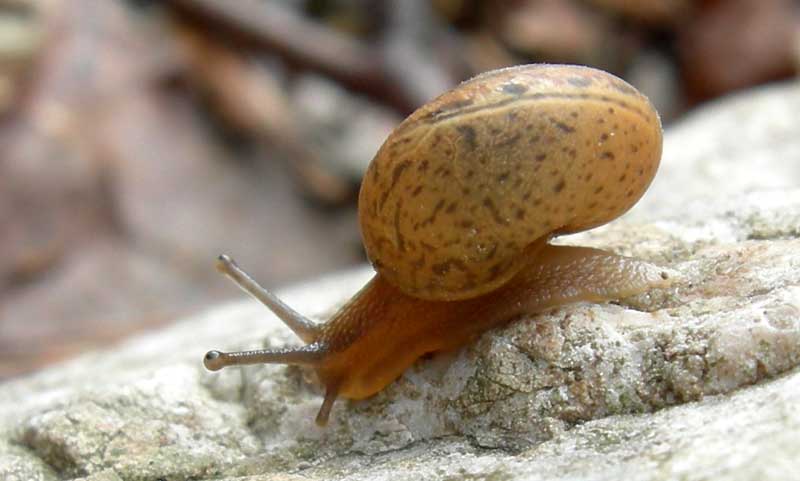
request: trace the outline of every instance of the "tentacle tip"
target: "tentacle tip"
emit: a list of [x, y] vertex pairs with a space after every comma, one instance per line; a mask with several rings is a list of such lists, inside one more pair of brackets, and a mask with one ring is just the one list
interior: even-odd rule
[[219, 351], [213, 350], [206, 353], [203, 360], [205, 368], [211, 371], [217, 371], [224, 367], [223, 354]]
[[336, 399], [339, 389], [338, 383], [328, 384], [323, 402], [315, 419], [316, 426], [325, 427], [328, 422], [331, 410]]
[[232, 258], [225, 254], [220, 254], [216, 260], [216, 269], [219, 271], [224, 273], [228, 270], [228, 266], [235, 264]]
[[323, 428], [327, 426], [329, 419], [329, 412], [324, 412], [321, 410], [319, 411], [315, 419], [315, 423], [318, 427]]

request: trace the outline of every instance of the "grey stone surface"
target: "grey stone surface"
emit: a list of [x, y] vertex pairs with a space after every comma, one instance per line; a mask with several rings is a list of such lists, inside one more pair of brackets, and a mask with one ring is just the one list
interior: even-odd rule
[[[208, 373], [201, 366], [202, 353], [211, 348], [234, 349], [297, 343], [286, 329], [254, 301], [238, 301], [178, 322], [172, 327], [0, 386], [0, 479], [172, 480], [195, 479], [258, 480], [333, 479], [534, 479], [658, 480], [675, 479], [799, 479], [800, 471], [800, 189], [789, 188], [798, 183], [800, 126], [788, 124], [795, 86], [774, 87], [715, 106], [668, 133], [664, 169], [674, 186], [621, 222], [560, 241], [599, 247], [657, 262], [680, 273], [674, 286], [610, 304], [575, 304], [524, 319], [491, 332], [459, 352], [420, 361], [375, 398], [357, 402], [338, 401], [327, 429], [317, 428], [312, 421], [321, 400], [320, 391], [300, 367], [259, 366]], [[741, 151], [760, 152], [747, 181], [730, 187], [723, 176], [694, 177], [730, 160], [730, 152], [709, 150], [705, 168], [690, 163], [678, 168], [669, 164], [695, 143], [697, 130], [714, 139], [739, 138]], [[324, 319], [368, 279], [371, 271], [365, 268], [283, 291], [285, 301], [317, 319]], [[758, 115], [761, 104], [773, 111], [768, 121]], [[777, 184], [768, 163], [783, 171]], [[771, 129], [752, 126], [750, 122], [780, 126]], [[731, 171], [748, 167], [730, 164]]]
[[718, 199], [751, 191], [790, 188], [797, 187], [800, 177], [800, 130], [796, 116], [800, 109], [800, 81], [782, 83], [742, 92], [701, 106], [666, 131], [661, 167], [651, 187], [630, 214], [639, 220], [647, 220], [653, 215], [675, 215], [684, 203], [701, 199]]

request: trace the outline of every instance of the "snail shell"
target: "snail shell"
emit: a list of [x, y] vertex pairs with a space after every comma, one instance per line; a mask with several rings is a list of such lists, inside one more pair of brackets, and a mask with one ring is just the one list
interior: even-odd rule
[[628, 210], [642, 196], [657, 170], [661, 153], [661, 127], [658, 115], [647, 99], [626, 82], [606, 72], [579, 66], [533, 65], [504, 69], [477, 76], [420, 108], [397, 127], [380, 149], [367, 171], [359, 194], [359, 217], [366, 253], [380, 275], [410, 296], [433, 300], [454, 300], [474, 297], [490, 291], [507, 282], [524, 265], [518, 257], [553, 236], [581, 231], [610, 221]]

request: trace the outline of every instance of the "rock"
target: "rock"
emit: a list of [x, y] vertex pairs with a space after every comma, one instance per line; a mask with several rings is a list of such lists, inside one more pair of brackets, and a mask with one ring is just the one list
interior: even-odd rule
[[692, 11], [692, 5], [690, 1], [684, 0], [647, 0], [641, 1], [619, 0], [588, 0], [588, 2], [602, 8], [606, 9], [610, 12], [630, 19], [636, 21], [654, 25], [665, 26], [673, 25], [685, 19]]
[[518, 8], [498, 8], [499, 26], [498, 36], [514, 51], [539, 61], [555, 61], [591, 65], [613, 71], [618, 69], [627, 55], [625, 40], [615, 27], [612, 21], [601, 14], [576, 2], [566, 2], [555, 0], [523, 1]]
[[54, 480], [58, 478], [54, 470], [47, 465], [44, 460], [38, 457], [27, 448], [10, 443], [8, 440], [4, 439], [0, 441], [0, 473], [6, 481], [41, 480]]
[[794, 43], [800, 28], [800, 9], [798, 3], [792, 0], [774, 0], [767, 2], [755, 2], [748, 0], [732, 0], [723, 2], [708, 2], [701, 6], [697, 5], [694, 14], [686, 17], [684, 22], [679, 25], [675, 46], [687, 92], [695, 101], [713, 98], [726, 92], [794, 76], [797, 68], [794, 62]]
[[680, 114], [685, 110], [680, 81], [680, 73], [674, 63], [665, 53], [652, 49], [642, 49], [631, 60], [625, 71], [623, 77], [647, 97], [656, 109], [664, 124], [669, 124]]
[[42, 5], [35, 5], [23, 2], [11, 2], [5, 1], [0, 6], [0, 115], [7, 114], [18, 102], [23, 78], [28, 72], [37, 55], [41, 53], [44, 35], [43, 30], [43, 18]]
[[162, 477], [170, 479], [183, 476], [210, 477], [219, 474], [219, 466], [229, 465], [257, 454], [261, 447], [259, 440], [246, 430], [243, 421], [244, 412], [200, 394], [202, 388], [198, 382], [198, 371], [189, 365], [164, 367], [156, 370], [144, 380], [110, 390], [101, 385], [86, 389], [79, 398], [60, 406], [56, 406], [29, 417], [20, 431], [18, 440], [42, 458], [62, 476], [72, 477], [98, 473], [110, 468], [124, 479], [135, 477], [150, 479]]
[[[707, 479], [788, 479], [788, 474], [796, 475], [796, 460], [800, 452], [800, 419], [796, 407], [800, 397], [800, 372], [795, 370], [792, 374], [761, 386], [746, 389], [724, 398], [712, 398], [646, 415], [613, 416], [588, 422], [556, 436], [550, 441], [516, 454], [493, 450], [483, 452], [462, 439], [448, 439], [415, 445], [407, 449], [403, 456], [383, 456], [356, 474], [344, 477], [348, 480], [489, 479], [514, 479], [537, 480], [568, 479], [597, 480], [620, 479], [632, 480]], [[347, 469], [341, 463], [334, 469], [314, 468], [303, 473], [311, 479], [329, 479]]]
[[298, 124], [303, 126], [303, 137], [313, 150], [319, 154], [320, 161], [327, 164], [325, 168], [355, 183], [359, 182], [369, 163], [385, 139], [402, 119], [388, 109], [376, 105], [350, 93], [337, 84], [320, 76], [310, 74], [301, 76], [293, 83], [290, 93], [290, 100], [298, 118]]
[[649, 221], [655, 216], [683, 214], [689, 206], [695, 207], [748, 191], [795, 188], [800, 177], [800, 138], [796, 115], [800, 108], [800, 82], [786, 82], [739, 93], [708, 104], [692, 113], [666, 131], [661, 167], [649, 190], [630, 213], [629, 218], [639, 221]]
[[[681, 273], [675, 286], [608, 304], [576, 304], [529, 317], [489, 333], [457, 353], [421, 360], [377, 396], [360, 402], [337, 401], [329, 427], [319, 430], [312, 421], [321, 401], [320, 392], [299, 367], [257, 366], [211, 373], [201, 367], [202, 353], [211, 348], [235, 349], [296, 343], [286, 328], [254, 302], [232, 303], [185, 320], [167, 329], [0, 386], [0, 477], [27, 479], [247, 479], [523, 479], [785, 479], [795, 474], [800, 447], [800, 237], [800, 189], [726, 190], [725, 182], [742, 173], [738, 187], [769, 187], [775, 169], [788, 173], [800, 128], [790, 125], [791, 108], [778, 109], [780, 101], [791, 105], [790, 87], [776, 87], [719, 105], [668, 134], [664, 170], [674, 189], [656, 186], [662, 206], [653, 198], [626, 220], [561, 241], [597, 246], [660, 263]], [[324, 319], [370, 277], [367, 268], [299, 286], [281, 293], [285, 301], [317, 319]], [[713, 138], [720, 123], [728, 126], [727, 137], [738, 140], [737, 149], [715, 151], [695, 137], [697, 131]], [[759, 123], [757, 101], [772, 112], [769, 129], [742, 122], [742, 110]], [[760, 160], [746, 179], [744, 166], [725, 164], [741, 150]], [[671, 161], [699, 154], [691, 148], [706, 145], [705, 167]], [[728, 165], [728, 175], [696, 177], [715, 165]]]

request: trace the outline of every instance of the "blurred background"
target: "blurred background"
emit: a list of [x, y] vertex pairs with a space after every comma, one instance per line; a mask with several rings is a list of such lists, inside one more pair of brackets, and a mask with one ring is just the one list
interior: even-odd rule
[[266, 286], [276, 287], [363, 262], [355, 211], [360, 174], [391, 129], [416, 107], [477, 72], [521, 63], [548, 62], [589, 64], [618, 74], [649, 95], [667, 125], [697, 106], [729, 92], [797, 75], [800, 55], [800, 0], [406, 0], [244, 0], [232, 2], [205, 0], [0, 0], [0, 379], [5, 379], [120, 339], [242, 294], [214, 271], [214, 257], [226, 251]]

